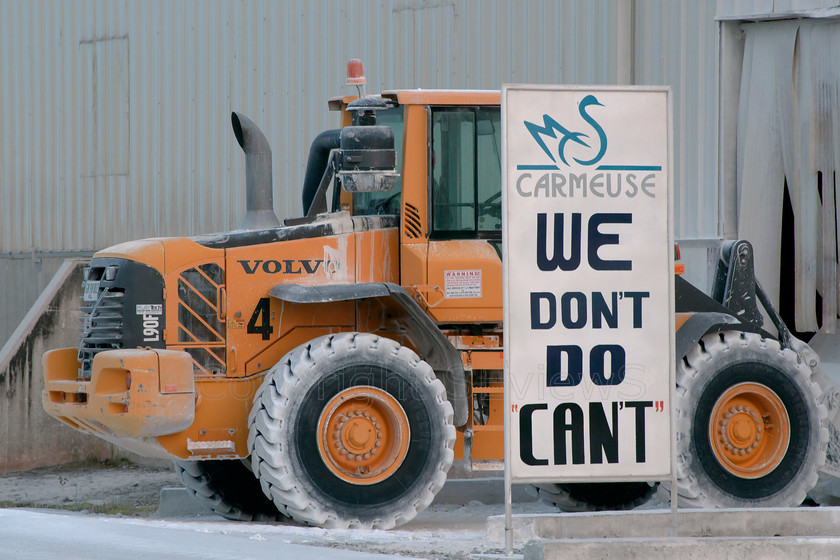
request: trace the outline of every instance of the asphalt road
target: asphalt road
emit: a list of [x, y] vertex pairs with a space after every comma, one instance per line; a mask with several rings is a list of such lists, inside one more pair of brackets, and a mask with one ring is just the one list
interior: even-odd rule
[[260, 560], [296, 559], [317, 560], [376, 560], [408, 557], [352, 551], [293, 543], [281, 532], [266, 531], [262, 532], [230, 530], [230, 524], [197, 520], [175, 523], [164, 521], [99, 516], [39, 510], [15, 509], [0, 509], [0, 557], [4, 560], [41, 560], [51, 558], [66, 560], [160, 559], [173, 560], [230, 560], [237, 559]]

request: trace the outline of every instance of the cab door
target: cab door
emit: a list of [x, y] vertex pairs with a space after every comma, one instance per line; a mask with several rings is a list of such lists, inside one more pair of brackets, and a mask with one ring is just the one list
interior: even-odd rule
[[501, 187], [501, 131], [499, 107], [480, 107], [431, 107], [429, 118], [431, 176], [429, 197], [430, 225], [427, 265], [429, 311], [435, 320], [447, 323], [502, 322]]

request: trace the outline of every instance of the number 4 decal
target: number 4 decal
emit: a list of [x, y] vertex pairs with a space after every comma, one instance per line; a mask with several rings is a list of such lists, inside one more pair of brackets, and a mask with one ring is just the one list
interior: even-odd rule
[[261, 298], [258, 303], [247, 325], [247, 333], [252, 334], [262, 334], [262, 340], [269, 340], [274, 330], [270, 323], [270, 298]]

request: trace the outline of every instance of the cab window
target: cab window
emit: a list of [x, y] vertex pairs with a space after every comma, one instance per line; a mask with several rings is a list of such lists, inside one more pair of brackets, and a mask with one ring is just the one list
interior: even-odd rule
[[[353, 215], [366, 215], [399, 214], [400, 208], [401, 176], [396, 179], [394, 187], [388, 192], [363, 192], [353, 193]], [[377, 125], [389, 126], [393, 129], [397, 163], [397, 169], [400, 170], [402, 162], [403, 136], [403, 109], [398, 107], [377, 111]]]
[[501, 140], [500, 109], [496, 107], [458, 107], [454, 108], [434, 108], [431, 113], [430, 192], [432, 215], [432, 239], [465, 239], [472, 238], [501, 239]]

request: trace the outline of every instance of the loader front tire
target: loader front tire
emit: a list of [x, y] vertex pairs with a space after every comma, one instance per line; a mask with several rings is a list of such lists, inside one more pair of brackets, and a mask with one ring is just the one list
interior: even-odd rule
[[230, 520], [239, 521], [279, 521], [284, 519], [271, 500], [264, 495], [256, 477], [242, 460], [204, 460], [202, 461], [173, 461], [175, 470], [191, 497], [207, 510]]
[[343, 333], [320, 337], [291, 351], [268, 374], [257, 394], [249, 420], [249, 446], [252, 456], [252, 466], [266, 495], [271, 497], [278, 508], [301, 523], [330, 528], [389, 528], [404, 524], [426, 508], [444, 483], [452, 461], [455, 436], [452, 405], [447, 401], [445, 388], [428, 365], [412, 351], [391, 340], [370, 334]]
[[537, 496], [542, 502], [555, 507], [565, 512], [582, 512], [631, 510], [649, 501], [656, 491], [656, 485], [640, 482], [624, 482], [620, 483], [571, 483], [567, 484], [553, 483], [543, 483], [533, 485]]
[[[791, 507], [800, 505], [817, 480], [817, 471], [825, 461], [828, 436], [826, 407], [820, 403], [821, 392], [809, 368], [792, 350], [782, 348], [778, 342], [753, 333], [730, 331], [705, 335], [677, 366], [676, 393], [677, 470], [679, 505], [685, 507]], [[662, 483], [660, 498], [666, 501], [674, 494], [668, 483]]]

